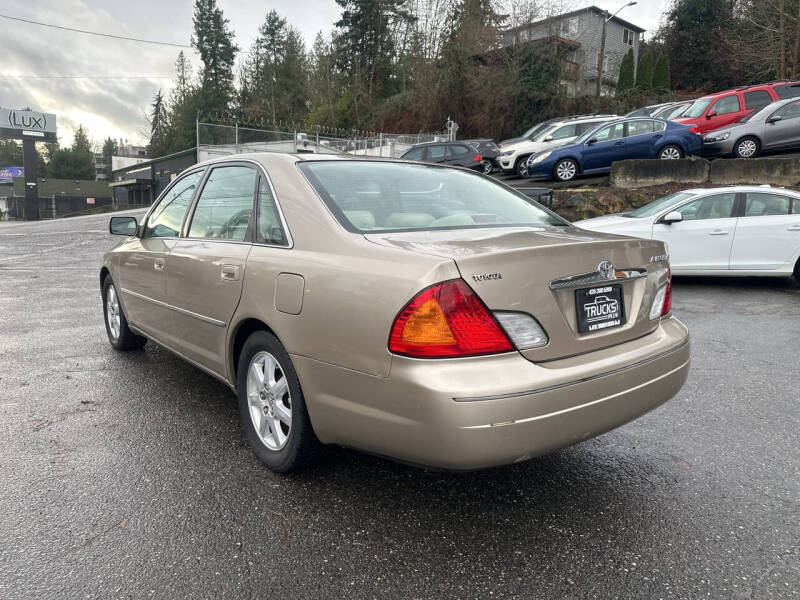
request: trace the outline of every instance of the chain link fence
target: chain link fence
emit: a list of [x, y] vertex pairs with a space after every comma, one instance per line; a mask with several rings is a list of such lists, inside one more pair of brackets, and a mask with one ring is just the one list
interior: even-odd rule
[[238, 125], [204, 123], [197, 121], [197, 138], [198, 160], [228, 155], [253, 152], [325, 153], [330, 154], [343, 153], [357, 155], [395, 158], [400, 156], [412, 146], [419, 143], [435, 141], [446, 141], [452, 138], [451, 133], [425, 133], [407, 134], [387, 133], [316, 126], [310, 131], [293, 130], [287, 131], [260, 129]]

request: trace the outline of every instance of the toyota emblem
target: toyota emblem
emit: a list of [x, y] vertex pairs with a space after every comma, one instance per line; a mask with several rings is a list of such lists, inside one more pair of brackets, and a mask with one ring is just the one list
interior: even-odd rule
[[615, 273], [615, 269], [613, 265], [610, 261], [607, 260], [600, 262], [597, 268], [599, 273], [603, 279], [610, 280], [614, 280], [616, 277]]

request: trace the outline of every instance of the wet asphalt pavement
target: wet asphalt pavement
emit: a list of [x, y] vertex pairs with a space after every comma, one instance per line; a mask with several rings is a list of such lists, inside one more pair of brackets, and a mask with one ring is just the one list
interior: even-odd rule
[[333, 449], [319, 465], [295, 477], [272, 474], [257, 462], [240, 432], [235, 398], [223, 385], [150, 343], [145, 350], [122, 355], [109, 348], [103, 326], [97, 272], [102, 252], [112, 244], [105, 215], [50, 222], [0, 224], [0, 598], [594, 598], [795, 598], [800, 590], [800, 288], [787, 281], [675, 280], [674, 311], [693, 331], [693, 367], [685, 388], [675, 399], [641, 419], [591, 441], [519, 465], [469, 474], [428, 472], [342, 449]]

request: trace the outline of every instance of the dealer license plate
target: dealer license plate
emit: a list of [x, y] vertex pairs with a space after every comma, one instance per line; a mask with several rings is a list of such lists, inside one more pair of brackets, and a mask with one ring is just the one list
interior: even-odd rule
[[622, 285], [616, 285], [579, 289], [575, 291], [575, 300], [578, 329], [578, 333], [590, 333], [621, 326], [625, 323], [625, 315]]

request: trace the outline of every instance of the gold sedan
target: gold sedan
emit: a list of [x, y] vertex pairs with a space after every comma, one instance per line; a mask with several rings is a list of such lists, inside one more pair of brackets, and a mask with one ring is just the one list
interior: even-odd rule
[[227, 384], [238, 396], [243, 427], [256, 455], [271, 469], [286, 473], [310, 463], [324, 444], [339, 444], [415, 464], [458, 470], [482, 468], [521, 461], [592, 437], [634, 419], [671, 398], [684, 383], [690, 364], [687, 328], [671, 314], [671, 280], [664, 243], [580, 230], [511, 188], [464, 169], [400, 161], [351, 159], [314, 155], [255, 154], [210, 161], [187, 169], [160, 195], [140, 224], [131, 217], [111, 217], [110, 231], [125, 236], [104, 258], [100, 275], [108, 339], [115, 350], [134, 350], [152, 340]]

